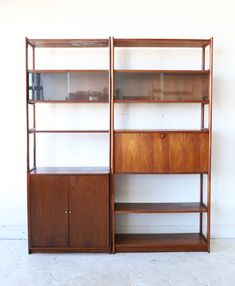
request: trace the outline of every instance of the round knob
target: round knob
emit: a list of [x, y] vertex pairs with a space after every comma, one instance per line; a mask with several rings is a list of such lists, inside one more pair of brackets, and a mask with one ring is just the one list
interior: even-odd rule
[[66, 210], [63, 212], [66, 214], [68, 214], [68, 211]]
[[69, 214], [73, 213], [71, 212], [73, 211], [69, 210]]
[[161, 134], [160, 137], [161, 139], [165, 138], [165, 134]]

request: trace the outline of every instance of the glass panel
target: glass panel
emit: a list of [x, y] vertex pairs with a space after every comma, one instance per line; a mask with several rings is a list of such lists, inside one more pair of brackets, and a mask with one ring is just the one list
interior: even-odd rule
[[85, 72], [81, 73], [70, 73], [69, 78], [69, 100], [93, 101], [109, 102], [108, 101], [108, 95], [109, 91], [108, 86], [108, 73], [100, 72], [95, 73], [93, 72]]
[[153, 72], [115, 72], [115, 100], [126, 101], [124, 100], [143, 101], [191, 101], [208, 101], [209, 85], [209, 73], [193, 74], [172, 73], [160, 72], [159, 73]]
[[89, 101], [108, 102], [109, 85], [108, 72], [83, 72], [79, 72], [59, 73], [54, 72], [52, 73], [29, 73], [29, 100], [46, 101]]

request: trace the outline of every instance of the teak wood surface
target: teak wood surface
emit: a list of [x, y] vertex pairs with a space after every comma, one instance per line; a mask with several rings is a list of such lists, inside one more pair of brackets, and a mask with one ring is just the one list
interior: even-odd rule
[[68, 246], [68, 214], [64, 213], [68, 210], [68, 177], [64, 176], [48, 176], [45, 175], [41, 176], [30, 176], [31, 208], [31, 214], [30, 212], [31, 220], [32, 242], [32, 247], [63, 247]]
[[118, 173], [208, 173], [208, 132], [193, 132], [189, 133], [181, 132], [142, 132], [135, 133], [126, 131], [125, 133], [115, 133], [115, 172]]
[[44, 248], [50, 248], [52, 250], [58, 248], [76, 249], [80, 251], [84, 250], [88, 250], [109, 252], [110, 247], [109, 244], [109, 175], [76, 175], [72, 176], [68, 175], [32, 175], [30, 177], [31, 203], [31, 239], [32, 243], [31, 248], [33, 251]]

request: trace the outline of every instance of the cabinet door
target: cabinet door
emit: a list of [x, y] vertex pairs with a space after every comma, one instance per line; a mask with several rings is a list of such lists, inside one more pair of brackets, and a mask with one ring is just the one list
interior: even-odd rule
[[164, 132], [131, 132], [129, 133], [115, 133], [115, 160], [114, 158], [115, 165], [115, 172], [120, 173], [147, 173], [168, 172], [168, 134]]
[[30, 205], [31, 239], [33, 247], [61, 247], [68, 246], [68, 216], [65, 212], [68, 208], [68, 177], [64, 176], [44, 175], [32, 175], [30, 178]]
[[70, 247], [75, 247], [87, 249], [102, 248], [109, 248], [109, 175], [81, 175], [77, 176], [75, 175], [69, 177], [69, 208], [70, 212], [69, 217], [69, 243]]
[[209, 143], [209, 136], [208, 132], [191, 132], [193, 133], [187, 132], [178, 132], [176, 133], [169, 133], [169, 143], [168, 141], [169, 147], [169, 171], [175, 173], [186, 172], [190, 172], [194, 173], [199, 172], [208, 172], [208, 165]]

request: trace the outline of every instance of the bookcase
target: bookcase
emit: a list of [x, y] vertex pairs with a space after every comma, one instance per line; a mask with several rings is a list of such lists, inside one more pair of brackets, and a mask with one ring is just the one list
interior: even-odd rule
[[[203, 40], [163, 39], [112, 39], [112, 62], [111, 66], [112, 84], [112, 146], [113, 153], [111, 170], [112, 184], [111, 204], [112, 208], [112, 252], [140, 252], [163, 251], [210, 251], [211, 167], [212, 102], [212, 77], [213, 55], [213, 39]], [[144, 175], [149, 174], [157, 176], [161, 174], [194, 174], [200, 181], [200, 200], [196, 202], [148, 202], [148, 197], [142, 202], [116, 202], [116, 176], [132, 176], [137, 175]], [[138, 104], [146, 109], [151, 104], [170, 104], [174, 104], [176, 109], [178, 103], [199, 104], [201, 108], [201, 122], [197, 129], [176, 129], [172, 130], [164, 129], [115, 129], [115, 122], [121, 119], [115, 115], [115, 104]], [[141, 67], [137, 69], [115, 69], [116, 50], [129, 49], [125, 58], [127, 61], [134, 49], [140, 49], [153, 48], [157, 54], [159, 48], [164, 49], [196, 49], [200, 51], [197, 59], [201, 68], [188, 70], [182, 69], [145, 69]], [[174, 214], [197, 213], [199, 218], [198, 233], [116, 233], [116, 219], [118, 215], [141, 214]]]
[[[102, 39], [26, 39], [26, 102], [27, 124], [27, 192], [28, 224], [28, 243], [29, 253], [36, 252], [110, 252], [195, 251], [210, 251], [211, 181], [212, 102], [213, 52], [213, 39], [118, 39], [114, 38]], [[193, 175], [199, 179], [199, 201], [168, 202], [148, 201], [148, 194], [143, 202], [120, 202], [116, 200], [117, 190], [117, 176], [157, 176], [164, 175]], [[200, 123], [197, 129], [137, 128], [116, 128], [118, 122], [122, 120], [116, 110], [117, 105], [128, 106], [137, 105], [145, 110], [154, 105], [164, 109], [173, 104], [176, 111], [181, 102], [186, 108], [193, 104], [200, 108]], [[133, 214], [181, 214], [198, 214], [198, 231], [187, 233], [123, 233], [117, 231], [117, 216]], [[182, 67], [170, 69], [146, 68], [140, 65], [137, 69], [129, 69], [124, 66], [134, 49], [146, 49], [150, 48], [156, 53], [160, 50], [189, 49], [198, 50], [197, 58], [200, 68], [186, 69]], [[105, 51], [106, 66], [102, 69], [93, 67], [89, 68], [50, 68], [39, 65], [41, 57], [37, 57], [41, 50], [61, 50], [69, 51], [80, 50], [84, 52], [91, 50], [97, 51], [101, 49]], [[124, 67], [116, 69], [117, 50], [128, 49], [127, 57], [120, 60]], [[99, 129], [95, 123], [103, 116], [105, 124]], [[90, 113], [88, 123], [83, 115]], [[45, 111], [53, 114], [42, 116]], [[72, 57], [79, 64], [74, 53]], [[69, 116], [72, 108], [73, 116]], [[46, 139], [42, 136], [52, 136]]]
[[[37, 69], [40, 64], [40, 50], [70, 52], [74, 55], [74, 49], [93, 50], [99, 58], [98, 50], [103, 49], [107, 60], [109, 57], [109, 39], [39, 40], [26, 38], [26, 99], [27, 121], [27, 149], [28, 219], [29, 253], [34, 252], [110, 252], [109, 180], [111, 155], [110, 148], [110, 71], [108, 59], [105, 69], [95, 69], [93, 65], [90, 69], [46, 69], [47, 65], [41, 69]], [[103, 128], [97, 128], [96, 122], [106, 113]], [[91, 118], [81, 116], [86, 112]], [[57, 58], [55, 62], [61, 62]], [[45, 135], [51, 137], [45, 139]]]

